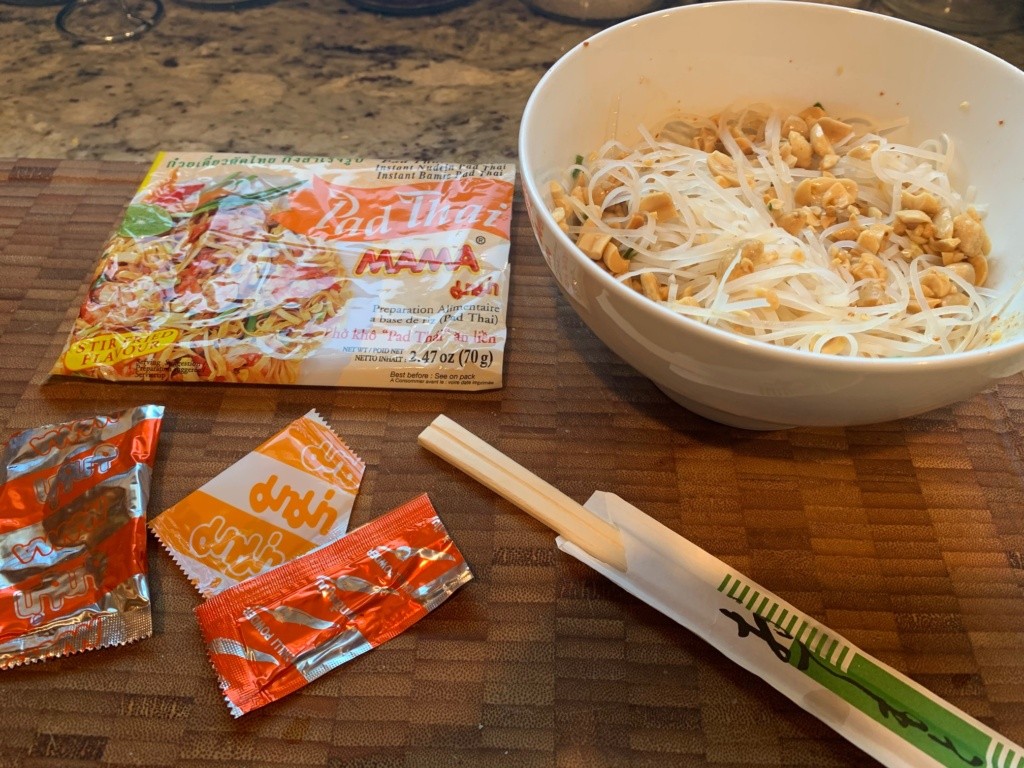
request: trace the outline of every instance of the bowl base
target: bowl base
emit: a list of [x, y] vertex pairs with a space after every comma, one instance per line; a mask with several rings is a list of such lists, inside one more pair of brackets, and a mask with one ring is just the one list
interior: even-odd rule
[[797, 425], [750, 418], [723, 411], [695, 401], [681, 394], [659, 384], [655, 383], [656, 387], [672, 400], [690, 411], [706, 419], [728, 426], [755, 431], [768, 431], [790, 429], [795, 428]]

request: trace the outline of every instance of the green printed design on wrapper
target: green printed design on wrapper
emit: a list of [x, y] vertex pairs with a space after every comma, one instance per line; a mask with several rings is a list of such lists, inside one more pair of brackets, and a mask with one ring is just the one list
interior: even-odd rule
[[[795, 667], [868, 717], [887, 728], [944, 766], [951, 768], [974, 766], [989, 768], [1024, 768], [1024, 756], [1014, 746], [993, 738], [937, 699], [924, 694], [894, 675], [880, 663], [865, 657], [843, 639], [832, 635], [828, 629], [784, 606], [778, 598], [732, 574], [726, 574], [717, 590], [747, 609], [755, 618], [753, 627], [741, 616], [723, 611], [738, 624], [740, 637], [754, 636], [764, 640], [780, 659]], [[792, 641], [787, 648], [780, 640]]]
[[128, 206], [124, 217], [117, 233], [123, 237], [140, 238], [160, 235], [169, 231], [174, 225], [174, 221], [171, 215], [162, 207], [148, 204], [137, 203]]

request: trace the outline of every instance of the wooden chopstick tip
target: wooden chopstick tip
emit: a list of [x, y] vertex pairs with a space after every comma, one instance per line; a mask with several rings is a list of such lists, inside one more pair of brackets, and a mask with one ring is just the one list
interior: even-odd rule
[[452, 426], [458, 427], [459, 425], [451, 419], [443, 414], [439, 414], [420, 432], [417, 438], [417, 443], [428, 448], [432, 440], [433, 436], [439, 433], [442, 434], [446, 431], [450, 431]]
[[446, 416], [440, 414], [419, 434], [418, 443], [462, 471], [594, 557], [623, 572], [627, 567], [624, 545], [620, 533], [615, 525], [600, 518], [549, 484]]

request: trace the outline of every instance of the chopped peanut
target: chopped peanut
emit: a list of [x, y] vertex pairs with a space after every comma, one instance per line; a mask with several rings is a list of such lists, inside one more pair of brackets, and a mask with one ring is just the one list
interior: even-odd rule
[[798, 161], [797, 157], [793, 153], [793, 151], [788, 139], [783, 139], [779, 146], [781, 159], [791, 168], [795, 168]]
[[748, 258], [741, 258], [728, 277], [732, 279], [745, 275], [750, 274], [754, 271], [754, 263]]
[[661, 294], [661, 288], [656, 277], [651, 272], [645, 272], [640, 275], [641, 288], [645, 296], [655, 301], [660, 301], [662, 297]]
[[795, 132], [805, 137], [808, 135], [809, 127], [806, 121], [801, 116], [791, 115], [782, 123], [781, 132], [783, 136], [788, 136], [790, 132]]
[[599, 184], [594, 187], [591, 193], [591, 199], [594, 204], [598, 205], [602, 205], [607, 195], [611, 189], [610, 185], [603, 184]]
[[[908, 301], [907, 308], [908, 313], [913, 314], [920, 312], [923, 309], [916, 299], [912, 299]], [[943, 300], [938, 298], [926, 298], [926, 305], [930, 308], [934, 309], [935, 307], [940, 306]]]
[[909, 247], [900, 250], [900, 255], [905, 261], [909, 262], [923, 254], [923, 249], [915, 243], [911, 243]]
[[638, 206], [639, 212], [644, 212], [651, 213], [657, 216], [659, 221], [664, 221], [673, 218], [676, 214], [676, 208], [674, 203], [670, 194], [666, 192], [655, 192], [644, 196], [640, 201]]
[[896, 214], [897, 219], [906, 227], [912, 228], [922, 224], [931, 224], [931, 217], [926, 213], [916, 209], [899, 210]]
[[853, 148], [847, 153], [849, 157], [864, 160], [868, 160], [879, 148], [879, 144], [876, 142], [869, 142]]
[[970, 298], [965, 294], [961, 292], [951, 292], [942, 298], [940, 305], [943, 306], [968, 306], [971, 302]]
[[564, 232], [568, 233], [568, 227], [564, 208], [557, 207], [552, 209], [552, 215], [558, 227]]
[[870, 281], [861, 286], [858, 290], [858, 297], [855, 303], [856, 306], [865, 307], [871, 307], [878, 306], [888, 301], [887, 297], [881, 283], [877, 281]]
[[838, 179], [828, 176], [806, 178], [799, 183], [794, 193], [794, 200], [799, 205], [832, 205], [838, 207], [845, 207], [857, 199], [858, 188], [857, 183], [850, 179]]
[[757, 264], [762, 260], [765, 251], [763, 242], [755, 239], [753, 240], [747, 240], [742, 243], [740, 251], [742, 258], [750, 260], [752, 264]]
[[988, 255], [990, 243], [978, 218], [968, 213], [957, 215], [953, 220], [953, 236], [960, 239], [960, 249], [967, 257]]
[[796, 160], [795, 165], [800, 168], [809, 168], [812, 158], [812, 149], [811, 145], [803, 135], [792, 130], [787, 136], [788, 144], [793, 156]]
[[716, 150], [707, 157], [708, 171], [717, 177], [720, 176], [738, 184], [738, 180], [735, 163], [730, 156]]
[[849, 343], [847, 339], [843, 337], [834, 337], [828, 341], [822, 346], [821, 351], [823, 354], [836, 355], [847, 353], [849, 350]]
[[697, 144], [696, 148], [708, 153], [712, 152], [715, 148], [718, 142], [718, 138], [716, 133], [709, 129], [703, 129], [700, 134], [697, 140]]
[[857, 236], [857, 244], [865, 250], [875, 255], [877, 255], [887, 235], [887, 228], [883, 225], [875, 225], [863, 231]]
[[947, 239], [953, 237], [953, 218], [951, 213], [948, 208], [942, 208], [937, 214], [933, 216], [933, 223], [935, 230], [935, 237], [938, 239]]
[[830, 170], [836, 166], [840, 160], [839, 156], [833, 152], [830, 152], [822, 157], [819, 166], [822, 171]]
[[868, 253], [860, 253], [852, 264], [850, 270], [851, 274], [856, 280], [873, 279], [884, 279], [886, 272], [886, 268], [881, 260], [872, 254]]
[[975, 269], [975, 277], [974, 284], [979, 286], [984, 285], [987, 279], [989, 271], [987, 257], [979, 255], [977, 256], [969, 256], [966, 261]]
[[848, 179], [835, 180], [828, 188], [822, 196], [820, 204], [826, 206], [833, 206], [836, 208], [844, 208], [853, 203], [856, 199], [857, 191], [857, 185], [855, 181]]
[[828, 116], [822, 116], [815, 123], [821, 131], [824, 136], [833, 144], [840, 142], [853, 134], [854, 130], [851, 125]]
[[598, 261], [602, 259], [605, 248], [611, 239], [610, 235], [601, 232], [593, 219], [588, 219], [582, 226], [576, 242], [577, 246], [593, 260]]
[[832, 143], [825, 134], [819, 122], [812, 125], [810, 130], [809, 139], [812, 149], [820, 158], [833, 153]]
[[814, 105], [805, 109], [799, 113], [799, 117], [801, 118], [809, 124], [811, 124], [826, 114], [824, 109], [818, 105]]
[[731, 135], [744, 155], [753, 153], [753, 145], [748, 137], [737, 128], [733, 127], [730, 132]]
[[637, 229], [643, 226], [648, 221], [648, 217], [642, 213], [634, 213], [628, 221], [622, 227], [626, 229]]
[[562, 215], [559, 225], [565, 232], [570, 222], [575, 218], [574, 209], [571, 200], [562, 187], [558, 182], [552, 181], [549, 186], [550, 193], [552, 197], [553, 205], [553, 211], [560, 211]]
[[862, 231], [856, 225], [848, 224], [848, 225], [840, 229], [833, 231], [830, 238], [834, 241], [857, 240]]
[[617, 246], [613, 242], [608, 242], [602, 254], [602, 259], [605, 265], [613, 275], [623, 274], [629, 270], [629, 264], [628, 260], [624, 259], [620, 253]]
[[948, 266], [948, 270], [970, 284], [976, 284], [976, 273], [973, 265], [963, 260], [962, 262], [954, 263]]
[[927, 297], [943, 298], [951, 292], [952, 284], [948, 276], [941, 272], [931, 270], [921, 278], [921, 284], [923, 293]]
[[778, 225], [791, 235], [797, 235], [805, 228], [809, 225], [809, 210], [805, 207], [794, 211], [784, 213], [776, 219]]
[[928, 215], [929, 218], [933, 217], [940, 212], [941, 206], [940, 201], [928, 192], [922, 192], [916, 195], [905, 190], [901, 192], [901, 207], [904, 209], [921, 211]]

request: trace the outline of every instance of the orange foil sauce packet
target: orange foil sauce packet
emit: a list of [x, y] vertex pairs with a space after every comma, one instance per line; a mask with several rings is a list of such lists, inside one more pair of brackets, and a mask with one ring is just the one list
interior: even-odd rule
[[147, 580], [146, 535], [146, 503], [164, 408], [157, 405], [145, 405], [119, 412], [25, 430], [12, 436], [3, 447], [0, 468], [0, 670], [53, 657], [137, 641], [152, 634], [151, 605]]
[[232, 715], [237, 717], [286, 696], [329, 671], [398, 635], [443, 602], [472, 577], [471, 571], [437, 515], [427, 495], [422, 495], [326, 546], [220, 593], [195, 609], [206, 647]]
[[286, 562], [345, 534], [365, 464], [315, 411], [311, 410], [184, 499], [157, 516], [149, 526], [200, 593], [207, 597]]

